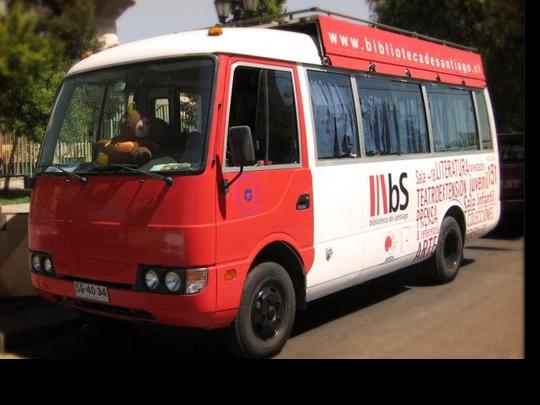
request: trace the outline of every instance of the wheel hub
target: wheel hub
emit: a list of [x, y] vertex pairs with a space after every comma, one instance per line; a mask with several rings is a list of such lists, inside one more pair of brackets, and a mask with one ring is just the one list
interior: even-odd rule
[[264, 285], [258, 292], [255, 297], [255, 300], [252, 311], [252, 323], [255, 333], [260, 337], [265, 340], [274, 336], [279, 332], [285, 309], [283, 303], [282, 291], [276, 286], [268, 285]]

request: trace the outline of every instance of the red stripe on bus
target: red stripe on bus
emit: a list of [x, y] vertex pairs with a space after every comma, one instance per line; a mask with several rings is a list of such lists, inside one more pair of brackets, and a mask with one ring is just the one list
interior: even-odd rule
[[373, 216], [375, 215], [375, 181], [374, 176], [369, 176], [370, 182], [370, 215]]
[[388, 204], [387, 200], [386, 187], [385, 182], [384, 175], [379, 175], [380, 183], [380, 188], [382, 192], [383, 206], [384, 214], [387, 214], [388, 212]]

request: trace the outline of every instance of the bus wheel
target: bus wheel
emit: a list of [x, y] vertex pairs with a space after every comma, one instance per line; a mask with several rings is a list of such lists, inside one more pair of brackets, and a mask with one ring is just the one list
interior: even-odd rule
[[284, 346], [291, 332], [295, 316], [296, 304], [293, 284], [288, 274], [282, 266], [271, 262], [258, 264], [249, 274], [245, 283], [236, 319], [228, 330], [228, 341], [233, 351], [242, 357], [257, 358], [266, 358], [278, 353]]
[[441, 284], [449, 282], [455, 279], [459, 270], [463, 257], [463, 238], [460, 227], [454, 217], [449, 216], [444, 218], [441, 227], [435, 253], [427, 263], [426, 270], [429, 278], [435, 282]]

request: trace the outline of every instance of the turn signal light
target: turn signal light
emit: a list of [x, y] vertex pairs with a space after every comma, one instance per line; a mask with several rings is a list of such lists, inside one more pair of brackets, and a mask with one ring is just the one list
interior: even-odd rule
[[229, 270], [225, 271], [224, 278], [227, 281], [233, 280], [236, 276], [236, 270], [232, 269], [233, 270]]
[[219, 27], [216, 26], [209, 28], [208, 33], [209, 36], [218, 36], [223, 34], [223, 30]]

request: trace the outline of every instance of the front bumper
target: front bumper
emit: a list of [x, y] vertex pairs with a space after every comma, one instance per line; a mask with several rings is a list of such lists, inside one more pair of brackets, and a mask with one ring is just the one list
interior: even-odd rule
[[125, 288], [117, 288], [98, 281], [86, 281], [88, 282], [107, 286], [109, 294], [109, 303], [104, 303], [81, 299], [75, 295], [73, 281], [60, 278], [46, 276], [31, 272], [32, 284], [41, 297], [47, 300], [64, 304], [89, 312], [111, 317], [134, 320], [140, 320], [176, 326], [202, 328], [209, 329], [213, 327], [213, 323], [216, 313], [216, 270], [209, 267], [208, 272], [207, 286], [200, 292], [192, 295], [172, 295], [143, 292]]

